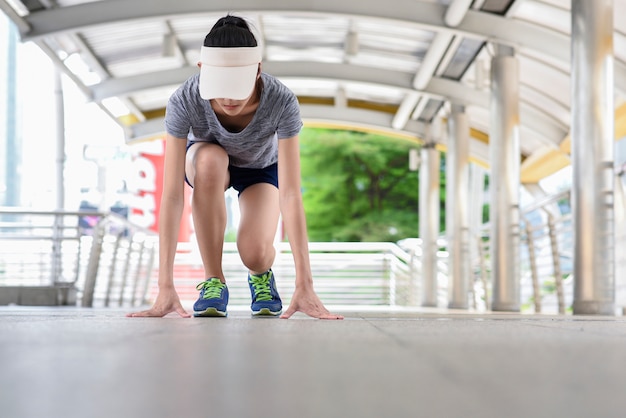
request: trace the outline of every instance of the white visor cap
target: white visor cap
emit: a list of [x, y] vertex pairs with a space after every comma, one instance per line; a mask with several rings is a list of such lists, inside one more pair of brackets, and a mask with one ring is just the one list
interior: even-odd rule
[[215, 47], [207, 47], [203, 46], [201, 50], [201, 65], [199, 87], [201, 97], [206, 100], [217, 98], [223, 98], [237, 100], [242, 100], [248, 98], [252, 92], [256, 81], [258, 66], [262, 59], [262, 51], [260, 46], [254, 47], [235, 47], [231, 48]]

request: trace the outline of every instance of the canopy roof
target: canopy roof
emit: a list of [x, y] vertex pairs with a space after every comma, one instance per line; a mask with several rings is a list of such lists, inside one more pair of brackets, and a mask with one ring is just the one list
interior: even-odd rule
[[[451, 105], [464, 105], [471, 128], [471, 152], [473, 159], [488, 166], [490, 62], [497, 44], [514, 47], [520, 66], [520, 136], [523, 182], [533, 183], [570, 163], [570, 0], [385, 0], [334, 1], [328, 0], [235, 0], [223, 1], [183, 0], [0, 0], [0, 8], [17, 24], [23, 41], [34, 41], [102, 108], [126, 127], [128, 142], [162, 136], [165, 103], [173, 90], [196, 71], [202, 41], [215, 20], [229, 12], [251, 19], [264, 45], [263, 70], [278, 77], [298, 95], [305, 124], [380, 131], [419, 140], [435, 138], [445, 147], [445, 136], [432, 131], [449, 113]], [[616, 138], [626, 136], [626, 20], [614, 18]], [[614, 16], [626, 16], [626, 0], [614, 0]]]

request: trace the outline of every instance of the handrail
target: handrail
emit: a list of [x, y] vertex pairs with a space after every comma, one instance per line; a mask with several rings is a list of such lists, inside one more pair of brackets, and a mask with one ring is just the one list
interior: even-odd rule
[[[311, 266], [317, 293], [327, 305], [371, 305], [395, 307], [416, 306], [420, 299], [421, 285], [421, 259], [414, 253], [405, 251], [396, 244], [388, 242], [310, 242], [309, 247]], [[199, 253], [191, 246], [179, 245], [174, 267], [175, 284], [181, 300], [186, 303], [196, 300], [198, 294], [195, 287], [199, 281], [203, 280], [203, 270]], [[230, 305], [245, 305], [250, 303], [250, 293], [245, 279], [247, 271], [240, 260], [235, 242], [225, 242], [223, 254], [223, 270], [229, 283]], [[294, 289], [295, 277], [295, 268], [289, 244], [285, 242], [279, 242], [275, 245], [277, 253], [273, 267], [276, 277], [277, 286], [284, 302], [287, 302]], [[155, 296], [158, 288], [153, 284], [151, 295]]]
[[550, 195], [544, 196], [521, 208], [521, 212], [524, 216], [536, 210], [545, 208], [546, 206], [551, 204], [556, 203], [564, 199], [570, 200], [571, 196], [571, 190], [566, 190]]
[[[0, 207], [0, 219], [5, 218], [0, 227], [5, 233], [0, 234], [0, 286], [15, 286], [20, 291], [29, 286], [41, 289], [71, 288], [75, 294], [81, 294], [80, 305], [93, 306], [95, 298], [109, 306], [113, 289], [120, 294], [119, 303], [144, 303], [152, 273], [156, 243], [156, 233], [134, 224], [118, 213], [87, 210], [74, 211], [62, 210], [34, 210], [30, 208]], [[97, 218], [96, 226], [81, 224], [87, 218]], [[75, 298], [64, 298], [62, 304], [73, 304]], [[119, 264], [128, 266], [125, 272], [121, 272], [116, 269]], [[117, 243], [113, 250], [112, 240]], [[54, 295], [49, 303], [54, 304]], [[127, 269], [132, 264], [133, 270]]]
[[[0, 222], [0, 230], [11, 232], [0, 236], [0, 244], [20, 240], [18, 247], [26, 247], [31, 253], [23, 264], [42, 274], [46, 271], [54, 277], [53, 285], [75, 285], [82, 297], [81, 302], [85, 307], [101, 302], [104, 306], [145, 303], [155, 296], [156, 274], [152, 271], [157, 245], [155, 234], [130, 222], [119, 214], [94, 211], [43, 211], [28, 209], [0, 207], [0, 221], [4, 215], [32, 217], [25, 222]], [[329, 243], [309, 242], [312, 267], [318, 290], [331, 304], [376, 304], [404, 306], [418, 306], [420, 300], [422, 263], [419, 239], [409, 239], [406, 248], [387, 242], [361, 243], [345, 242]], [[573, 223], [571, 213], [554, 213], [564, 205], [554, 206], [558, 201], [570, 206], [571, 191], [563, 191], [537, 200], [523, 208], [520, 247], [521, 293], [523, 310], [567, 312], [573, 300]], [[491, 288], [489, 223], [480, 227], [472, 240], [474, 247], [472, 263], [473, 280], [469, 295], [474, 301], [474, 310], [489, 310]], [[198, 296], [195, 287], [203, 272], [199, 255], [181, 243], [175, 263], [177, 287], [181, 285], [181, 298], [188, 301]], [[277, 243], [276, 269], [278, 282], [285, 294], [290, 294], [295, 279], [289, 243]], [[245, 277], [246, 271], [240, 260], [234, 243], [224, 243], [224, 268], [228, 275]], [[438, 290], [440, 306], [445, 306], [447, 295], [447, 251], [438, 251]], [[236, 303], [243, 303], [250, 298], [245, 280], [235, 281], [231, 285], [231, 299]], [[100, 222], [88, 235], [81, 234], [76, 219], [83, 216], [95, 216]], [[626, 248], [626, 234], [616, 231], [616, 248]], [[2, 285], [7, 257], [1, 258], [4, 248], [0, 245], [0, 285]], [[68, 272], [67, 253], [74, 253], [73, 268]], [[57, 222], [35, 222], [33, 218], [48, 216]], [[61, 217], [73, 218], [74, 222], [58, 222]], [[445, 250], [446, 241], [443, 235], [438, 243]], [[626, 284], [617, 281], [618, 286], [626, 293]]]

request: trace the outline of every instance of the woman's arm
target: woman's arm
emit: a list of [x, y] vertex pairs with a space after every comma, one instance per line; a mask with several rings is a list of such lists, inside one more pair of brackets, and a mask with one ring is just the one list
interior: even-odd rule
[[344, 319], [341, 315], [331, 314], [319, 299], [313, 288], [313, 281], [309, 256], [307, 228], [301, 190], [301, 177], [299, 145], [298, 136], [279, 140], [279, 151], [278, 162], [280, 207], [283, 220], [294, 259], [296, 274], [295, 290], [289, 308], [280, 318], [288, 318], [296, 312], [300, 311], [312, 317], [323, 319]]
[[139, 317], [151, 316], [161, 317], [171, 312], [176, 312], [183, 317], [191, 316], [183, 309], [174, 286], [173, 268], [178, 236], [184, 203], [184, 187], [186, 140], [168, 135], [166, 137], [163, 182], [163, 190], [161, 200], [159, 216], [159, 275], [158, 282], [159, 292], [156, 300], [151, 309], [145, 311], [132, 313], [126, 316]]

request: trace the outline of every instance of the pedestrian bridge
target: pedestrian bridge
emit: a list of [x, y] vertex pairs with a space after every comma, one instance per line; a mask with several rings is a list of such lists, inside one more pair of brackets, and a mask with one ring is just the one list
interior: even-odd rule
[[[8, 38], [34, 44], [67, 79], [124, 129], [126, 146], [162, 140], [165, 103], [176, 86], [195, 73], [199, 46], [211, 23], [228, 9], [253, 19], [264, 48], [263, 70], [278, 77], [298, 95], [305, 125], [378, 132], [403, 138], [419, 147], [420, 193], [420, 238], [397, 243], [311, 243], [311, 260], [318, 293], [331, 310], [345, 315], [345, 321], [314, 321], [299, 315], [289, 320], [250, 318], [244, 270], [231, 243], [225, 246], [225, 267], [233, 299], [227, 319], [125, 318], [125, 313], [149, 305], [155, 297], [156, 239], [153, 233], [109, 212], [42, 211], [16, 206], [0, 210], [0, 418], [54, 418], [93, 417], [166, 418], [184, 416], [251, 417], [624, 417], [626, 236], [623, 157], [615, 152], [626, 136], [626, 0], [489, 0], [291, 1], [0, 0], [0, 9], [13, 25]], [[203, 278], [194, 246], [181, 245], [176, 260], [177, 285], [188, 309], [195, 298], [195, 284]], [[19, 148], [7, 146], [0, 156], [6, 195], [20, 187]], [[288, 304], [294, 280], [288, 247], [279, 242], [276, 272], [280, 292]], [[552, 196], [539, 186], [542, 179], [571, 164], [573, 188]], [[446, 211], [450, 219], [445, 236], [439, 232], [439, 164], [441, 151], [446, 151]], [[18, 113], [16, 66], [6, 75], [7, 125]], [[485, 169], [490, 169], [491, 224], [481, 226], [482, 194]], [[64, 131], [58, 129], [57, 182], [64, 185]], [[56, 124], [75, 123], [77, 118], [64, 114], [62, 92], [57, 90]], [[521, 188], [534, 197], [530, 203], [520, 204]]]

